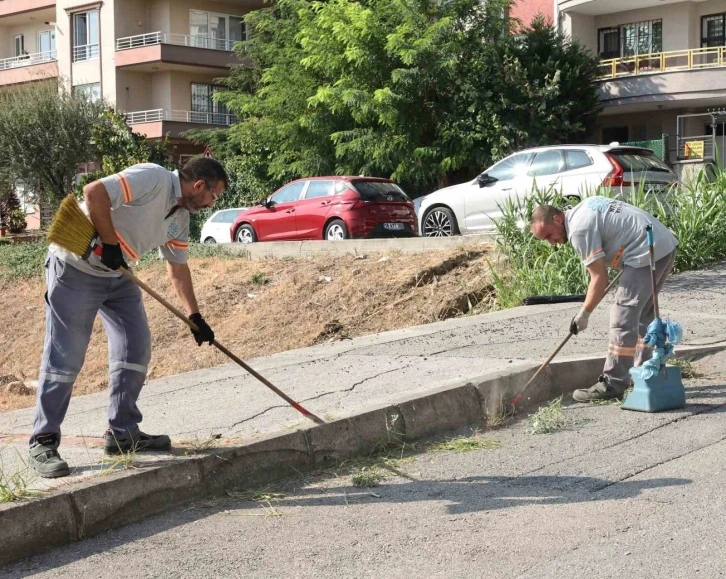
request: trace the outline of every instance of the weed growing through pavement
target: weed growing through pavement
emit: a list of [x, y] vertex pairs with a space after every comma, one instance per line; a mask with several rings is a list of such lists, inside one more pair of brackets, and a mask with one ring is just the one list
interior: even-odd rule
[[130, 450], [126, 451], [122, 450], [118, 440], [114, 436], [117, 446], [118, 454], [107, 456], [105, 455], [101, 460], [101, 465], [109, 465], [100, 474], [104, 475], [114, 471], [115, 470], [126, 470], [130, 469], [135, 465], [137, 458], [135, 446], [132, 446]]
[[375, 467], [370, 468], [365, 467], [357, 473], [351, 476], [351, 481], [354, 487], [373, 487], [378, 486], [380, 482], [386, 478], [386, 473], [383, 471]]
[[695, 378], [699, 376], [694, 366], [691, 361], [683, 358], [673, 358], [667, 362], [667, 365], [676, 366], [681, 369], [681, 374], [683, 378]]
[[456, 437], [433, 443], [426, 449], [430, 452], [439, 453], [461, 453], [479, 450], [484, 450], [497, 448], [501, 446], [501, 442], [490, 439], [483, 438], [480, 432], [476, 431], [471, 437]]
[[528, 417], [528, 421], [530, 426], [530, 433], [534, 435], [551, 433], [564, 428], [570, 425], [570, 421], [564, 414], [562, 403], [563, 397], [561, 396], [547, 406], [543, 407]]
[[285, 496], [284, 494], [271, 490], [270, 486], [263, 489], [242, 491], [227, 491], [226, 494], [231, 498], [240, 500], [260, 503], [263, 513], [234, 513], [227, 511], [226, 514], [233, 516], [256, 516], [280, 518], [289, 514], [280, 511], [272, 504]]
[[284, 498], [285, 494], [276, 492], [270, 487], [266, 487], [262, 489], [241, 491], [227, 491], [226, 493], [229, 497], [241, 500], [259, 502], [263, 501], [268, 502]]
[[221, 438], [221, 434], [211, 434], [205, 438], [199, 438], [196, 434], [193, 439], [189, 439], [180, 441], [180, 445], [190, 447], [185, 451], [185, 455], [194, 454], [201, 454], [216, 447], [218, 445]]
[[0, 504], [23, 500], [36, 497], [43, 493], [39, 491], [31, 490], [30, 486], [34, 477], [27, 464], [20, 458], [23, 466], [12, 473], [6, 470], [2, 455], [4, 448], [0, 448]]

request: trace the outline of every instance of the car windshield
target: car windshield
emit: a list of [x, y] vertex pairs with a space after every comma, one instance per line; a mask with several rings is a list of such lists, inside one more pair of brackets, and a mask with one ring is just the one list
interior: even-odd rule
[[406, 194], [397, 184], [389, 182], [373, 181], [353, 181], [352, 186], [364, 201], [411, 201]]
[[632, 152], [620, 151], [612, 151], [607, 154], [612, 156], [615, 161], [622, 167], [625, 172], [638, 172], [649, 171], [670, 173], [671, 169], [653, 153], [649, 151], [636, 151]]

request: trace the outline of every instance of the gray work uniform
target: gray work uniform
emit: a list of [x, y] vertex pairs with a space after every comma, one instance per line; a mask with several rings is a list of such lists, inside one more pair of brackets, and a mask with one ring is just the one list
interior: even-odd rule
[[650, 214], [625, 202], [602, 197], [590, 197], [565, 213], [565, 224], [568, 240], [580, 255], [586, 266], [604, 258], [607, 266], [613, 269], [623, 269], [610, 316], [610, 341], [608, 355], [603, 373], [612, 387], [622, 393], [631, 383], [629, 368], [640, 365], [652, 355], [651, 350], [641, 342], [647, 327], [654, 318], [649, 251], [645, 228], [650, 224], [653, 228], [656, 287], [659, 292], [673, 266], [678, 240], [668, 229]]
[[[46, 262], [46, 335], [40, 371], [35, 420], [30, 445], [35, 445], [37, 435], [54, 434], [59, 444], [62, 424], [68, 407], [74, 383], [83, 364], [90, 339], [95, 318], [99, 311], [108, 337], [110, 400], [108, 410], [109, 427], [119, 439], [137, 435], [142, 416], [137, 406], [137, 401], [144, 383], [151, 354], [151, 338], [139, 288], [118, 272], [110, 271], [101, 264], [100, 257], [94, 253], [84, 260], [52, 244]], [[112, 221], [127, 263], [137, 260], [148, 251], [159, 247], [161, 257], [172, 263], [186, 263], [188, 254], [189, 212], [181, 207], [172, 212], [182, 194], [178, 174], [151, 163], [136, 165], [102, 180], [110, 199]]]

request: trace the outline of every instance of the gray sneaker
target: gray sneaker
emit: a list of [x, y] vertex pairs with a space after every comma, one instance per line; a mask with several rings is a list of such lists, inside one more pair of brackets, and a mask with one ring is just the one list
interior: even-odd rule
[[162, 451], [167, 450], [171, 447], [171, 443], [170, 438], [166, 435], [151, 435], [140, 432], [135, 437], [121, 438], [117, 438], [112, 432], [107, 431], [104, 436], [104, 448], [105, 454], [109, 455], [150, 450]]
[[623, 396], [623, 393], [612, 387], [606, 377], [601, 375], [595, 385], [587, 389], [578, 389], [573, 392], [573, 399], [577, 402], [587, 402], [603, 400], [609, 400], [619, 398]]
[[59, 456], [58, 449], [38, 444], [31, 448], [29, 452], [30, 462], [42, 478], [55, 478], [67, 476], [71, 473], [68, 464]]

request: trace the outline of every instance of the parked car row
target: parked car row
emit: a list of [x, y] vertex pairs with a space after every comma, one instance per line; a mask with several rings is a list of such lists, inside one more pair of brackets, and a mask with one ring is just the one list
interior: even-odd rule
[[568, 145], [534, 148], [515, 153], [496, 163], [471, 181], [438, 190], [413, 202], [397, 184], [389, 179], [366, 177], [321, 177], [298, 179], [284, 186], [254, 207], [247, 209], [230, 209], [218, 211], [204, 224], [200, 241], [207, 243], [235, 241], [245, 243], [260, 241], [340, 239], [376, 237], [409, 237], [418, 235], [430, 237], [474, 234], [493, 230], [495, 220], [501, 216], [500, 205], [511, 196], [522, 199], [535, 188], [542, 190], [556, 189], [574, 204], [579, 202], [583, 194], [603, 186], [622, 194], [642, 185], [646, 191], [658, 194], [669, 190], [677, 181], [677, 175], [650, 150], [613, 143], [607, 146], [589, 145]]

